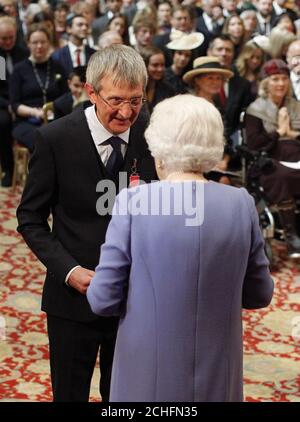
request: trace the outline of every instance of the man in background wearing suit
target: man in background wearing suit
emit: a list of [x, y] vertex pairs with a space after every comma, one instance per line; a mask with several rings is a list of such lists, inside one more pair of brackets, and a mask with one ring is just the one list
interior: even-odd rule
[[0, 17], [0, 57], [3, 57], [5, 61], [5, 79], [0, 81], [0, 125], [1, 129], [0, 152], [0, 159], [2, 171], [4, 175], [1, 181], [3, 187], [10, 187], [12, 182], [13, 164], [12, 137], [11, 133], [12, 129], [12, 117], [9, 108], [9, 80], [15, 64], [27, 58], [29, 54], [28, 50], [16, 44], [17, 32], [17, 24], [15, 19], [9, 16]]
[[87, 65], [89, 58], [96, 51], [87, 45], [84, 45], [84, 42], [87, 37], [88, 33], [88, 23], [85, 17], [81, 15], [73, 15], [68, 18], [67, 23], [67, 31], [69, 36], [69, 40], [67, 45], [55, 51], [52, 56], [57, 61], [63, 66], [67, 75], [71, 73], [74, 67], [83, 66]]
[[[115, 337], [118, 322], [116, 318], [100, 318], [93, 314], [86, 299], [86, 292], [99, 259], [100, 246], [104, 243], [107, 227], [110, 220], [110, 215], [99, 215], [96, 210], [96, 204], [99, 198], [96, 188], [99, 181], [109, 179], [117, 184], [119, 172], [124, 171], [129, 177], [132, 167], [142, 180], [149, 182], [156, 177], [154, 164], [143, 135], [148, 120], [146, 114], [141, 112], [147, 79], [147, 72], [143, 61], [139, 54], [131, 48], [123, 45], [113, 45], [94, 54], [88, 63], [86, 88], [92, 105], [86, 108], [79, 107], [74, 112], [39, 129], [34, 153], [30, 162], [28, 179], [17, 214], [19, 225], [18, 229], [31, 249], [47, 268], [47, 272], [42, 299], [42, 308], [47, 314], [51, 373], [54, 401], [87, 401], [94, 367], [100, 346], [100, 368], [101, 372], [100, 391], [103, 400], [108, 401], [111, 369]], [[52, 211], [53, 227], [49, 227], [47, 220]]]
[[228, 35], [220, 34], [211, 41], [208, 51], [208, 55], [218, 57], [222, 66], [233, 71], [235, 75], [224, 84], [223, 97], [219, 99], [221, 113], [224, 119], [225, 132], [227, 139], [231, 138], [239, 128], [240, 124], [240, 113], [245, 110], [251, 100], [250, 89], [250, 83], [245, 78], [241, 77], [233, 66], [234, 50], [234, 44]]

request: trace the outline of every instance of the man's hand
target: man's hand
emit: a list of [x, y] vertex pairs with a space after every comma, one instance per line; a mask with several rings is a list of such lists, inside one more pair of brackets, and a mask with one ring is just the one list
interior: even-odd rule
[[86, 294], [87, 289], [93, 276], [94, 276], [95, 272], [88, 269], [81, 267], [77, 267], [79, 268], [74, 269], [70, 275], [68, 281], [69, 286], [70, 286], [77, 290], [82, 294]]

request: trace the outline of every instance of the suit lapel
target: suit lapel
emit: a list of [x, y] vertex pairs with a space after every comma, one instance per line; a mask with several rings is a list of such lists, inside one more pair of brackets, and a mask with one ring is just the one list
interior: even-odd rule
[[89, 163], [89, 170], [98, 180], [103, 178], [107, 176], [106, 170], [93, 141], [87, 122], [84, 112], [83, 107], [79, 107], [78, 109], [69, 115], [70, 127], [70, 132], [72, 132], [72, 136], [69, 138], [76, 140], [73, 147], [74, 147], [82, 159]]

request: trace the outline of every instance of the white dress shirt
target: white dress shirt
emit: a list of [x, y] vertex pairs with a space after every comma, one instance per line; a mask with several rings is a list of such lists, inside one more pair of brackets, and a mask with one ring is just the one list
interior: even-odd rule
[[[94, 105], [85, 109], [85, 114], [87, 121], [94, 143], [104, 165], [106, 165], [110, 155], [113, 149], [111, 145], [107, 141], [110, 137], [115, 136], [107, 130], [102, 124], [99, 120], [96, 114], [95, 106]], [[121, 151], [124, 158], [126, 152], [129, 139], [130, 128], [123, 133], [117, 136], [123, 140], [121, 147]]]
[[300, 101], [300, 75], [298, 75], [292, 71], [291, 70], [290, 77], [292, 85], [293, 91], [297, 100]]
[[80, 49], [80, 64], [81, 66], [85, 66], [86, 64], [86, 60], [84, 52], [84, 45], [80, 46], [76, 46], [76, 45], [69, 41], [68, 44], [69, 49], [73, 65], [73, 67], [77, 67], [78, 66], [77, 61], [77, 50]]

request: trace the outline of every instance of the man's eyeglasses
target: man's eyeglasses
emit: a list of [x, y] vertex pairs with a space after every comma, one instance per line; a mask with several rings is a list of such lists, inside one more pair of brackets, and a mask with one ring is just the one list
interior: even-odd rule
[[135, 97], [128, 100], [124, 100], [124, 99], [118, 97], [114, 97], [107, 99], [103, 98], [98, 92], [99, 97], [108, 105], [113, 109], [117, 110], [123, 107], [125, 105], [124, 104], [128, 103], [132, 109], [136, 109], [142, 105], [146, 102], [146, 99], [142, 97]]

